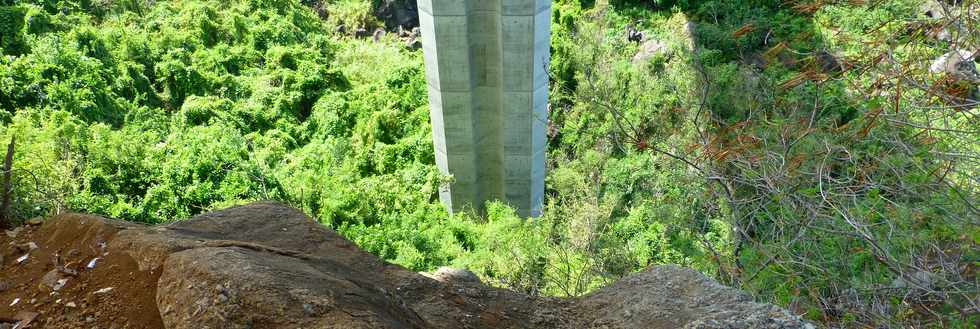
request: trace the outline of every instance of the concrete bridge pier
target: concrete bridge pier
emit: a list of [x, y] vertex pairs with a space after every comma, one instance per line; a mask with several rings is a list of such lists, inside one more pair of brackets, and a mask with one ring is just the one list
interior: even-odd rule
[[541, 216], [544, 194], [545, 160], [547, 145], [548, 64], [550, 57], [550, 34], [551, 0], [418, 0], [436, 160], [441, 172], [455, 176], [454, 182], [441, 190], [441, 200], [454, 212], [470, 209], [481, 212], [485, 201], [501, 200], [511, 205], [523, 216]]

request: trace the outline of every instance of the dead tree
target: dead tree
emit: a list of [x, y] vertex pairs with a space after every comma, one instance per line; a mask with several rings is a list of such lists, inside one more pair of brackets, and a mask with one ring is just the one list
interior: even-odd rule
[[12, 169], [15, 146], [15, 137], [11, 137], [11, 140], [7, 148], [7, 152], [5, 158], [3, 168], [2, 195], [2, 201], [0, 201], [0, 229], [4, 229], [11, 228], [13, 224], [10, 212], [10, 206], [12, 190]]

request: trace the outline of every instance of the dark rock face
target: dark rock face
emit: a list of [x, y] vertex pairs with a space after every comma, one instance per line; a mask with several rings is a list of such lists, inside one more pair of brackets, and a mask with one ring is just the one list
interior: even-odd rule
[[419, 14], [416, 0], [379, 0], [375, 10], [375, 15], [384, 22], [387, 30], [393, 31], [400, 27], [409, 30], [419, 26]]
[[[147, 279], [156, 281], [156, 307], [165, 328], [608, 328], [812, 328], [787, 312], [771, 305], [755, 303], [744, 293], [720, 285], [692, 270], [671, 266], [655, 267], [627, 278], [588, 296], [572, 299], [533, 297], [506, 290], [488, 287], [468, 271], [444, 269], [430, 275], [423, 275], [380, 260], [296, 210], [276, 203], [258, 203], [215, 212], [157, 227], [126, 225], [108, 241], [109, 254], [130, 257], [139, 269], [156, 271], [160, 277]], [[69, 218], [55, 220], [51, 225], [76, 227]]]

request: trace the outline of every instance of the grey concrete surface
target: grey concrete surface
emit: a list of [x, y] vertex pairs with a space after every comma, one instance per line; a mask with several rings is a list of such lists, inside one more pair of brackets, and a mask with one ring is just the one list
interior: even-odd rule
[[521, 216], [541, 216], [544, 193], [545, 161], [547, 147], [548, 67], [550, 56], [551, 0], [418, 0], [436, 160], [437, 165], [443, 173], [453, 175], [453, 182], [441, 190], [441, 200], [454, 212], [469, 210], [481, 212], [486, 201], [501, 200], [516, 208]]

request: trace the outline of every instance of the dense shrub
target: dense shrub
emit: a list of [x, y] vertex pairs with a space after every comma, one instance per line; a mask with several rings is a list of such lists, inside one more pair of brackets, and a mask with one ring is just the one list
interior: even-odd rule
[[[843, 327], [909, 326], [968, 327], [976, 320], [978, 241], [976, 109], [954, 107], [935, 90], [962, 90], [922, 65], [950, 50], [948, 44], [922, 38], [920, 30], [945, 24], [916, 17], [916, 2], [891, 0], [873, 4], [781, 1], [702, 1], [558, 0], [554, 1], [546, 212], [536, 220], [520, 218], [504, 204], [491, 203], [486, 218], [448, 214], [437, 198], [438, 188], [447, 181], [435, 168], [421, 55], [393, 36], [374, 42], [349, 36], [354, 29], [379, 27], [371, 0], [96, 1], [0, 0], [0, 141], [17, 136], [13, 214], [23, 218], [72, 210], [149, 223], [177, 220], [222, 207], [263, 199], [287, 201], [381, 257], [418, 271], [449, 265], [470, 268], [487, 282], [533, 294], [574, 297], [653, 264], [679, 264], [695, 268], [816, 321]], [[626, 40], [626, 29], [635, 28], [664, 46], [646, 62], [632, 59], [642, 45]], [[963, 26], [976, 26], [976, 17], [966, 17]], [[966, 32], [963, 43], [978, 42]]]

